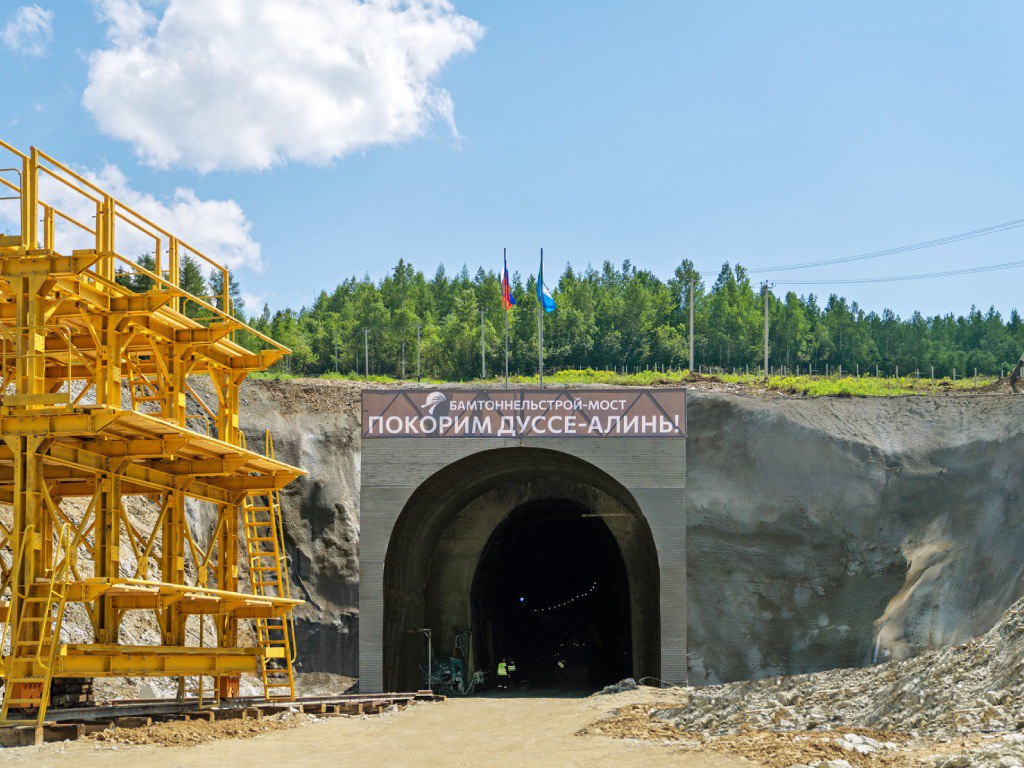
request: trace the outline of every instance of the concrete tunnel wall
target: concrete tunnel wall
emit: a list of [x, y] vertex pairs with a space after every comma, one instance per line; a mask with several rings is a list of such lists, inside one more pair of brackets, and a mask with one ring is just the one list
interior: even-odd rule
[[[632, 673], [638, 676], [660, 676], [659, 578], [656, 549], [649, 527], [634, 500], [620, 485], [615, 496], [598, 485], [619, 485], [594, 469], [562, 454], [545, 453], [545, 472], [536, 480], [514, 480], [496, 485], [449, 515], [449, 521], [436, 542], [422, 547], [429, 554], [428, 570], [423, 579], [409, 579], [410, 569], [385, 567], [385, 589], [404, 597], [411, 586], [426, 584], [421, 626], [434, 627], [435, 648], [442, 649], [453, 647], [455, 627], [475, 627], [477, 623], [467, 596], [471, 594], [484, 551], [499, 525], [515, 511], [536, 500], [554, 500], [573, 503], [596, 515], [605, 515], [604, 523], [614, 538], [624, 562], [629, 590], [632, 656]], [[406, 553], [423, 543], [416, 531], [404, 536], [399, 534], [412, 527], [399, 527], [393, 536], [387, 560], [395, 564], [408, 562]], [[384, 659], [397, 672], [393, 681], [386, 675], [386, 682], [402, 688], [417, 681], [403, 677], [399, 664]], [[417, 502], [431, 505], [431, 495], [423, 492], [410, 501], [407, 514]], [[420, 514], [412, 513], [408, 519], [417, 519]]]
[[[713, 391], [697, 386], [687, 393], [686, 487], [687, 625], [688, 680], [697, 685], [801, 673], [910, 657], [922, 651], [962, 643], [986, 631], [1024, 591], [1024, 472], [1024, 398], [997, 394], [879, 398], [810, 398]], [[307, 600], [296, 612], [299, 656], [303, 671], [359, 676], [359, 629], [371, 626], [373, 584], [360, 584], [360, 518], [368, 534], [378, 526], [371, 503], [360, 516], [360, 463], [374, 485], [397, 488], [415, 483], [390, 471], [391, 456], [380, 440], [360, 440], [359, 384], [326, 380], [249, 380], [242, 390], [243, 423], [252, 444], [271, 428], [279, 457], [310, 472], [281, 493], [294, 594]], [[409, 439], [406, 446], [420, 455], [402, 459], [402, 467], [440, 454], [459, 457], [447, 440]], [[632, 474], [632, 455], [656, 468], [663, 463], [636, 440], [625, 440], [629, 455], [616, 465]], [[518, 446], [516, 441], [480, 442], [465, 451]], [[361, 548], [381, 561], [377, 589], [382, 589], [384, 546]], [[216, 396], [200, 376], [192, 385], [212, 403]], [[414, 488], [406, 488], [393, 513], [395, 518]], [[558, 450], [555, 437], [532, 444]], [[681, 446], [665, 448], [679, 466]], [[418, 483], [437, 470], [423, 469]], [[652, 536], [661, 523], [651, 518]], [[196, 531], [201, 522], [190, 513]]]
[[518, 506], [536, 499], [560, 499], [579, 504], [597, 513], [618, 513], [605, 520], [625, 560], [631, 601], [631, 624], [634, 673], [682, 682], [686, 678], [686, 664], [685, 449], [684, 441], [673, 439], [587, 438], [522, 440], [478, 439], [417, 440], [405, 439], [365, 440], [362, 453], [360, 564], [360, 685], [364, 692], [413, 687], [421, 683], [413, 660], [425, 655], [424, 639], [407, 631], [425, 625], [435, 630], [437, 648], [450, 648], [453, 627], [472, 627], [470, 592], [481, 554], [495, 528]]

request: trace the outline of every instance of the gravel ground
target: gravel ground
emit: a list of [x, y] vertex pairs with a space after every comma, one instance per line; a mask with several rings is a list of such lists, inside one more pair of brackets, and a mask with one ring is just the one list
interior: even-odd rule
[[[716, 752], [686, 753], [672, 746], [645, 740], [628, 740], [576, 735], [588, 722], [607, 715], [616, 704], [607, 697], [574, 698], [510, 695], [506, 697], [474, 697], [414, 705], [402, 711], [373, 716], [321, 718], [305, 715], [295, 728], [289, 724], [256, 734], [240, 733], [244, 738], [216, 738], [193, 742], [192, 730], [167, 729], [134, 736], [145, 741], [119, 742], [87, 740], [0, 751], [0, 765], [31, 765], [35, 768], [177, 768], [206, 765], [222, 768], [252, 768], [257, 765], [284, 765], [290, 768], [318, 768], [331, 763], [362, 768], [390, 768], [411, 766], [485, 768], [540, 766], [590, 768], [749, 768], [751, 763]], [[645, 691], [644, 696], [657, 698], [658, 692]]]
[[1020, 768], [1024, 761], [1024, 661], [1024, 599], [1013, 605], [987, 634], [962, 645], [921, 655], [908, 661], [888, 663], [862, 669], [849, 669], [698, 688], [675, 688], [661, 692], [659, 704], [631, 704], [584, 730], [624, 738], [660, 739], [698, 750], [716, 750], [745, 757], [772, 768], [807, 765], [817, 768], [917, 765], [932, 768]]
[[228, 720], [209, 722], [199, 720], [161, 723], [139, 728], [115, 728], [89, 735], [85, 740], [113, 748], [123, 745], [192, 746], [219, 739], [250, 738], [268, 733], [297, 727], [317, 718], [295, 712], [288, 712], [258, 720]]

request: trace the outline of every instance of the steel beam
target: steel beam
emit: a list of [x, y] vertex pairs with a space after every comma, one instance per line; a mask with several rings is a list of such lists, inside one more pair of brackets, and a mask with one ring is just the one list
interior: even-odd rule
[[[266, 369], [288, 351], [283, 347], [253, 353], [232, 340], [233, 331], [248, 327], [239, 320], [212, 308], [213, 319], [188, 317], [180, 311], [187, 301], [207, 305], [203, 297], [192, 297], [179, 285], [180, 249], [197, 252], [35, 147], [25, 155], [0, 142], [0, 152], [14, 152], [20, 165], [20, 231], [0, 242], [0, 500], [14, 508], [11, 529], [3, 528], [0, 546], [8, 548], [10, 598], [0, 593], [0, 620], [13, 648], [0, 659], [0, 668], [27, 676], [28, 680], [8, 681], [4, 702], [37, 702], [40, 720], [45, 710], [51, 668], [57, 676], [214, 676], [223, 694], [236, 690], [238, 674], [259, 672], [265, 658], [282, 658], [283, 651], [261, 637], [259, 648], [239, 648], [238, 621], [281, 619], [301, 601], [239, 594], [240, 506], [248, 494], [280, 489], [302, 471], [244, 449], [238, 423], [238, 387], [250, 371]], [[95, 248], [66, 252], [52, 222], [62, 212], [38, 200], [38, 179], [43, 171], [66, 185], [96, 209], [95, 224], [81, 227], [95, 236]], [[116, 229], [134, 222], [157, 238], [156, 288], [139, 294], [117, 282]], [[209, 375], [219, 395], [216, 410], [210, 409], [216, 439], [188, 429], [186, 403], [189, 375]], [[161, 645], [146, 648], [118, 644], [121, 615], [130, 610], [154, 610], [161, 630]], [[94, 626], [96, 644], [61, 645], [54, 620], [68, 601], [84, 604]], [[201, 546], [196, 543], [185, 517], [186, 497], [211, 502], [217, 507], [217, 525]], [[217, 647], [185, 648], [186, 623], [191, 615], [215, 617]], [[127, 515], [122, 499], [129, 494], [147, 495], [159, 502], [160, 514], [147, 530]], [[90, 504], [81, 520], [60, 509], [62, 497], [89, 496]], [[122, 546], [130, 547], [140, 579], [121, 579]], [[187, 584], [186, 561], [191, 558], [201, 586], [211, 574], [219, 590]], [[93, 577], [81, 580], [77, 561], [82, 553], [91, 560]], [[160, 410], [140, 414], [135, 386]], [[126, 380], [133, 389], [130, 409], [121, 400]], [[44, 663], [47, 648], [59, 650], [51, 667]]]

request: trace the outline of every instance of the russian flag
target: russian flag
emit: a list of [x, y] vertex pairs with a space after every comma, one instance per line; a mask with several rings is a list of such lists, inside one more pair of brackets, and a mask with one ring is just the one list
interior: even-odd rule
[[503, 274], [501, 283], [502, 289], [502, 298], [504, 309], [507, 311], [517, 303], [514, 297], [511, 293], [510, 287], [509, 276], [507, 265], [507, 251], [504, 256], [504, 263]]
[[538, 300], [542, 305], [545, 312], [553, 312], [556, 308], [556, 304], [550, 292], [544, 282], [543, 273], [543, 249], [541, 249], [540, 264], [537, 281], [537, 292]]

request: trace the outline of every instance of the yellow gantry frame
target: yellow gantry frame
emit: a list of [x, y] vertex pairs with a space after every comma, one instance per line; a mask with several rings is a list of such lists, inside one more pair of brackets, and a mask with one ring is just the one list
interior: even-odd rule
[[[259, 673], [266, 660], [282, 655], [279, 647], [239, 647], [239, 621], [288, 619], [295, 604], [284, 589], [248, 594], [239, 592], [239, 524], [243, 506], [254, 498], [273, 496], [302, 471], [246, 447], [238, 426], [239, 387], [249, 372], [266, 369], [290, 351], [233, 316], [228, 270], [39, 149], [23, 153], [0, 140], [0, 180], [0, 202], [18, 206], [19, 231], [0, 236], [0, 500], [14, 510], [9, 525], [0, 516], [0, 544], [14, 556], [1, 563], [0, 613], [5, 621], [2, 669], [14, 701], [47, 700], [49, 677], [166, 675], [217, 676], [222, 697], [236, 694], [239, 673]], [[83, 603], [93, 626], [93, 643], [55, 645], [51, 669], [34, 661], [44, 643], [56, 603], [32, 597], [40, 584], [53, 582], [55, 573], [63, 574], [54, 592], [64, 603]], [[154, 611], [161, 635], [160, 646], [125, 646], [118, 637], [122, 615], [131, 610]], [[179, 285], [180, 260], [186, 252], [220, 274], [220, 296], [192, 296]], [[205, 546], [197, 542], [185, 519], [185, 498], [211, 502], [217, 509], [217, 527]], [[186, 623], [191, 615], [214, 616], [216, 647], [186, 646]], [[152, 528], [144, 529], [126, 513], [121, 500], [128, 495], [148, 496], [159, 511]], [[192, 376], [207, 376], [217, 397], [215, 407], [195, 398], [202, 412], [198, 420], [186, 410]], [[146, 243], [156, 262], [151, 272], [116, 251], [119, 235]], [[64, 511], [61, 500], [72, 496], [89, 499], [81, 519]], [[234, 340], [240, 331], [259, 341], [262, 351], [251, 352]], [[48, 202], [41, 189], [74, 201], [61, 210]], [[146, 277], [149, 289], [136, 293], [125, 275]], [[124, 574], [121, 552], [130, 547], [135, 573]]]

